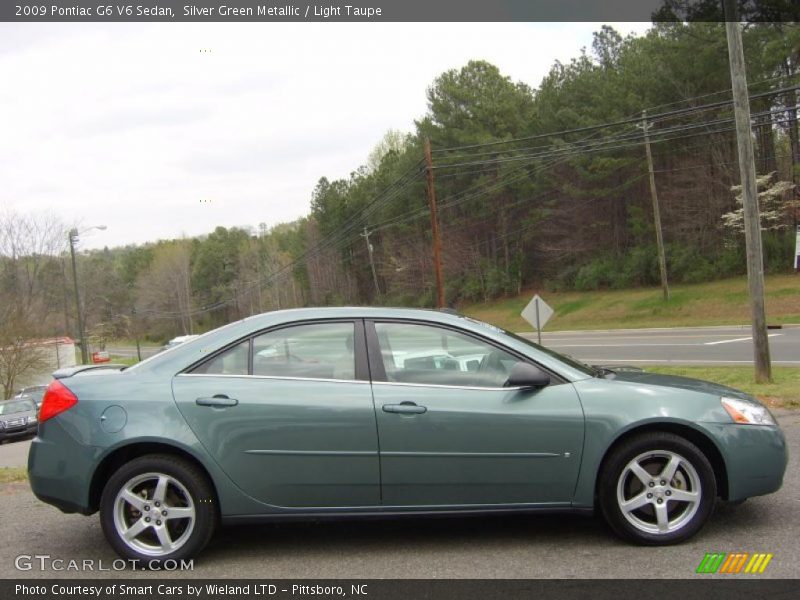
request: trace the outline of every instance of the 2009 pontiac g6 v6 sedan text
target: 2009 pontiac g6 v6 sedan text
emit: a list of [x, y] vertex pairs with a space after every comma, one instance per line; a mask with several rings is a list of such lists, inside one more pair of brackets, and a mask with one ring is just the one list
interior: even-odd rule
[[498, 328], [453, 314], [421, 310], [362, 308], [325, 308], [271, 312], [232, 323], [126, 369], [75, 368], [55, 373], [41, 409], [39, 430], [29, 454], [30, 483], [37, 497], [67, 512], [100, 513], [103, 530], [114, 549], [124, 557], [148, 560], [187, 558], [198, 553], [210, 539], [217, 523], [303, 518], [525, 511], [600, 511], [616, 534], [640, 544], [675, 544], [695, 534], [710, 517], [717, 497], [732, 501], [773, 492], [780, 488], [787, 461], [785, 438], [766, 408], [745, 393], [703, 381], [588, 367]]

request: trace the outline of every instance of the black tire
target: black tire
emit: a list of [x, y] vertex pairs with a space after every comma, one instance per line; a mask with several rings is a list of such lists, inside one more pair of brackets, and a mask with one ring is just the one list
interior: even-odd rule
[[[623, 539], [642, 545], [666, 545], [680, 543], [695, 535], [705, 524], [713, 512], [717, 494], [716, 482], [712, 466], [699, 448], [681, 436], [664, 432], [653, 432], [641, 434], [624, 441], [609, 454], [600, 470], [598, 485], [598, 499], [602, 514], [613, 531]], [[674, 456], [679, 466], [673, 477], [668, 481], [660, 475]], [[699, 500], [674, 501], [675, 497], [687, 496], [693, 492], [699, 492]], [[643, 503], [640, 508], [623, 510], [621, 502]], [[638, 477], [630, 467], [635, 459], [643, 469]], [[646, 475], [652, 479], [646, 483], [642, 480]], [[660, 514], [665, 525], [661, 526], [658, 519]]]
[[[217, 504], [213, 489], [205, 474], [195, 465], [181, 458], [169, 455], [144, 455], [123, 465], [106, 482], [100, 501], [100, 516], [102, 528], [106, 538], [117, 554], [123, 558], [139, 561], [137, 567], [147, 568], [161, 565], [164, 561], [188, 559], [193, 557], [203, 549], [212, 537], [218, 520]], [[155, 520], [161, 513], [144, 512], [145, 507], [150, 511], [168, 511], [172, 509], [193, 510], [193, 518], [168, 517], [156, 522], [167, 531], [168, 539], [180, 545], [173, 550], [154, 549], [162, 539], [156, 535]], [[138, 496], [142, 496], [144, 505], [140, 510], [118, 498], [123, 488], [140, 479]], [[119, 524], [132, 526], [141, 519], [145, 529], [130, 543], [124, 540]], [[162, 477], [167, 481], [165, 501], [161, 504], [155, 500], [156, 494], [155, 485]]]

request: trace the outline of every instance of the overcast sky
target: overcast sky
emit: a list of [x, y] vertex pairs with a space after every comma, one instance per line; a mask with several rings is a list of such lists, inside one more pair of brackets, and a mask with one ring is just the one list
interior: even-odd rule
[[[536, 87], [555, 60], [567, 61], [590, 44], [598, 23], [488, 24], [356, 24], [322, 23], [272, 24], [4, 24], [0, 24], [0, 206], [23, 212], [51, 211], [70, 224], [108, 226], [82, 238], [83, 247], [103, 247], [208, 233], [218, 226], [275, 225], [307, 214], [312, 190], [320, 177], [343, 178], [360, 165], [388, 129], [413, 130], [413, 121], [426, 112], [425, 90], [440, 72], [465, 65], [470, 59], [484, 59], [498, 66], [503, 74]], [[622, 33], [645, 31], [646, 23], [615, 24]]]

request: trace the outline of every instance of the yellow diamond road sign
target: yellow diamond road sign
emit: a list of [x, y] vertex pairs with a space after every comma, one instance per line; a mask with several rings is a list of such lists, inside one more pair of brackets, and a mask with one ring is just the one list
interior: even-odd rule
[[525, 307], [521, 313], [522, 318], [523, 318], [534, 327], [534, 330], [541, 331], [547, 322], [554, 314], [554, 310], [537, 294], [532, 299], [529, 304]]

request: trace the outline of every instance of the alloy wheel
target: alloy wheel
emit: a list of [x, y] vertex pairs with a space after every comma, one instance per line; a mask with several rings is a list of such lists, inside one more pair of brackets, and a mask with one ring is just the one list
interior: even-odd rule
[[650, 534], [667, 534], [675, 532], [690, 522], [700, 506], [702, 495], [702, 489], [699, 476], [693, 465], [684, 457], [674, 452], [665, 450], [655, 450], [640, 454], [631, 460], [622, 471], [617, 482], [617, 502], [624, 518], [639, 531]]
[[114, 502], [114, 525], [121, 540], [132, 549], [147, 556], [159, 557], [171, 554], [183, 546], [190, 537], [196, 523], [196, 512], [194, 502], [186, 487], [174, 477], [163, 473], [152, 472], [138, 475], [130, 479], [119, 489]]

